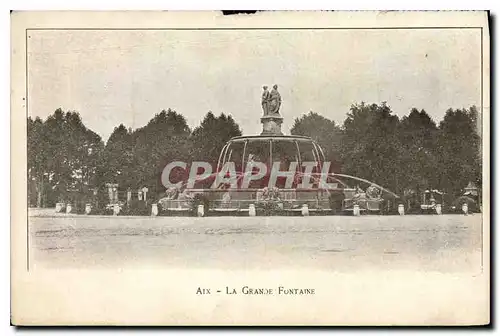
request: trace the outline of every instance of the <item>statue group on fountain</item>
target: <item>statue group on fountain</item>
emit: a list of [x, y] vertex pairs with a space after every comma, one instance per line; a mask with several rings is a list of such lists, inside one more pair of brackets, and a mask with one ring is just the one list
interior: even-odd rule
[[281, 96], [278, 90], [278, 86], [274, 85], [272, 90], [269, 91], [267, 86], [263, 86], [262, 101], [262, 105], [264, 116], [279, 116], [279, 111], [281, 104]]

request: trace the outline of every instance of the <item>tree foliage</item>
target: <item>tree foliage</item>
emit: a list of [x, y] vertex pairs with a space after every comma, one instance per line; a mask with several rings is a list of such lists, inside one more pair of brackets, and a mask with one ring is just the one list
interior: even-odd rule
[[189, 159], [189, 155], [191, 148], [189, 141], [190, 133], [190, 129], [185, 118], [181, 114], [169, 109], [167, 111], [163, 110], [158, 114], [154, 116], [146, 126], [137, 130], [133, 134], [133, 151], [136, 164], [134, 174], [136, 174], [135, 187], [146, 186], [156, 191], [164, 189], [161, 183], [161, 174], [164, 168], [169, 162], [176, 161], [185, 161]]
[[28, 117], [28, 176], [31, 186], [35, 186], [37, 196], [36, 206], [51, 205], [61, 198], [70, 198], [69, 194], [77, 192], [81, 194], [88, 194], [95, 183], [96, 174], [103, 147], [102, 139], [98, 135], [84, 126], [80, 116], [77, 112], [64, 112], [58, 108], [44, 123], [38, 117], [34, 120]]
[[405, 180], [405, 190], [419, 192], [424, 189], [432, 187], [436, 188], [438, 185], [438, 177], [436, 173], [436, 167], [439, 156], [437, 145], [438, 128], [435, 123], [427, 113], [423, 110], [419, 111], [415, 108], [412, 108], [408, 116], [402, 118], [400, 126], [400, 139], [402, 148], [401, 157], [401, 166], [406, 168], [402, 174]]
[[[105, 183], [118, 183], [123, 193], [129, 188], [134, 191], [145, 186], [149, 188], [151, 196], [165, 191], [160, 179], [162, 171], [167, 163], [174, 161], [208, 161], [215, 167], [222, 148], [229, 139], [242, 134], [240, 127], [232, 117], [223, 113], [218, 116], [209, 111], [198, 126], [191, 131], [184, 116], [178, 112], [168, 109], [156, 114], [145, 126], [134, 130], [128, 129], [122, 124], [116, 127], [105, 144], [98, 135], [86, 127], [77, 112], [57, 110], [45, 120], [28, 118], [27, 122], [28, 189], [29, 203], [33, 206], [53, 206], [54, 202], [71, 200], [75, 194], [88, 197], [97, 189], [105, 193]], [[387, 103], [371, 104], [353, 104], [341, 125], [313, 111], [295, 120], [291, 130], [292, 134], [312, 137], [323, 149], [327, 160], [333, 162], [333, 170], [373, 181], [401, 195], [409, 191], [417, 191], [428, 188], [439, 189], [454, 195], [458, 195], [470, 180], [481, 186], [481, 141], [478, 131], [478, 112], [475, 106], [468, 109], [449, 109], [438, 126], [425, 111], [414, 108], [405, 116], [400, 119], [393, 112]]]
[[291, 131], [291, 135], [297, 135], [308, 136], [315, 140], [320, 145], [324, 152], [326, 160], [332, 163], [332, 167], [331, 168], [338, 172], [341, 166], [340, 164], [341, 142], [342, 132], [339, 126], [336, 125], [335, 122], [317, 113], [311, 111], [307, 114], [295, 119]]
[[477, 110], [475, 106], [468, 109], [449, 109], [446, 113], [444, 119], [439, 124], [438, 149], [437, 171], [439, 178], [439, 183], [442, 188], [456, 194], [466, 185], [468, 181], [473, 181], [480, 186], [482, 181], [481, 176], [482, 163], [481, 165], [480, 138], [477, 132]]
[[343, 129], [341, 159], [343, 163], [343, 170], [349, 174], [361, 177], [375, 182], [397, 192], [401, 187], [401, 158], [402, 148], [398, 136], [399, 118], [393, 114], [389, 106], [385, 102], [379, 105], [360, 103], [352, 106], [344, 122]]
[[438, 127], [426, 111], [414, 108], [400, 120], [386, 103], [376, 104], [353, 104], [341, 127], [336, 126], [334, 122], [313, 112], [296, 119], [291, 130], [292, 134], [311, 136], [325, 149], [327, 159], [340, 163], [334, 172], [340, 172], [370, 180], [402, 195], [411, 192], [419, 192], [429, 188], [442, 190], [452, 195], [458, 195], [469, 181], [474, 181], [477, 185], [481, 185], [481, 173], [480, 138], [478, 134], [478, 111], [473, 105], [470, 109], [448, 110]]
[[195, 128], [192, 134], [191, 141], [193, 145], [193, 148], [191, 153], [193, 158], [198, 161], [205, 161], [211, 163], [213, 167], [215, 167], [220, 153], [227, 141], [233, 137], [243, 135], [238, 125], [234, 120], [231, 115], [226, 115], [222, 112], [217, 118], [211, 111], [207, 113], [199, 126]]

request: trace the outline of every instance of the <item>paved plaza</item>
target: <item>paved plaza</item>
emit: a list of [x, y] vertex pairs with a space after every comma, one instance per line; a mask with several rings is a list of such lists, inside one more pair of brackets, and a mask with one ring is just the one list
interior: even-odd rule
[[354, 217], [346, 216], [302, 217], [212, 217], [202, 218], [180, 217], [114, 217], [53, 215], [53, 211], [30, 210], [30, 263], [33, 268], [165, 268], [176, 267], [199, 268], [242, 269], [308, 268], [346, 272], [376, 270], [403, 270], [453, 272], [478, 272], [481, 266], [481, 214], [468, 215], [443, 215], [369, 216]]

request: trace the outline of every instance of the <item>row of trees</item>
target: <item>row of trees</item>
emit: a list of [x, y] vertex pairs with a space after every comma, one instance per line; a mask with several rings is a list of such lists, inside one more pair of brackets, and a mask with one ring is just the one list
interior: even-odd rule
[[358, 176], [375, 182], [386, 187], [400, 195], [416, 192], [429, 188], [442, 190], [451, 195], [457, 195], [471, 181], [480, 187], [482, 174], [481, 141], [477, 128], [478, 111], [474, 106], [468, 109], [449, 109], [438, 126], [424, 110], [412, 109], [409, 114], [400, 119], [394, 114], [386, 103], [378, 104], [368, 104], [361, 103], [352, 106], [342, 126], [316, 113], [312, 112], [296, 120], [290, 133], [294, 134], [310, 136], [320, 143], [325, 150], [325, 154], [329, 159], [338, 163], [338, 170], [347, 174]]
[[[148, 187], [152, 196], [164, 192], [160, 177], [162, 170], [169, 161], [208, 161], [215, 165], [220, 152], [225, 143], [232, 137], [241, 135], [240, 127], [230, 115], [207, 113], [199, 126], [192, 130], [182, 115], [170, 109], [155, 115], [144, 127], [133, 130], [122, 125], [116, 127], [106, 143], [96, 133], [85, 127], [78, 113], [57, 110], [45, 120], [28, 118], [28, 189], [30, 206], [53, 206], [55, 202], [70, 199], [74, 194], [89, 198], [97, 189], [99, 195], [106, 195], [105, 182], [119, 183], [120, 190]], [[333, 162], [336, 171], [369, 179], [400, 194], [413, 190], [432, 187], [456, 194], [471, 180], [481, 185], [480, 139], [477, 133], [477, 108], [447, 111], [443, 120], [437, 125], [424, 110], [411, 109], [409, 115], [399, 119], [386, 103], [369, 105], [362, 103], [352, 106], [342, 126], [314, 112], [296, 119], [291, 130], [292, 134], [311, 136], [322, 146], [328, 159]]]
[[63, 112], [60, 108], [45, 120], [28, 118], [28, 193], [30, 206], [53, 206], [57, 201], [72, 200], [78, 195], [89, 200], [95, 192], [105, 200], [107, 193], [105, 184], [109, 182], [117, 183], [121, 191], [129, 189], [134, 190], [147, 186], [151, 196], [166, 191], [161, 182], [161, 173], [168, 162], [179, 161], [206, 160], [213, 163], [218, 157], [218, 153], [227, 140], [235, 136], [241, 135], [241, 130], [232, 117], [222, 114], [217, 117], [211, 112], [207, 113], [200, 125], [193, 130], [190, 129], [185, 118], [180, 114], [172, 110], [162, 111], [154, 116], [144, 127], [134, 130], [128, 129], [122, 124], [116, 127], [105, 144], [99, 136], [84, 126], [78, 112]]

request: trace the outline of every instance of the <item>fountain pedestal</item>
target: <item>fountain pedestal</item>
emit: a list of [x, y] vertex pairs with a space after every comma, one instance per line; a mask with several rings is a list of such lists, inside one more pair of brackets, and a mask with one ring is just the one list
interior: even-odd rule
[[263, 125], [263, 129], [261, 135], [283, 135], [282, 131], [281, 130], [281, 126], [283, 122], [283, 117], [280, 117], [282, 116], [278, 114], [276, 115], [269, 115], [262, 117], [261, 118], [261, 122]]

